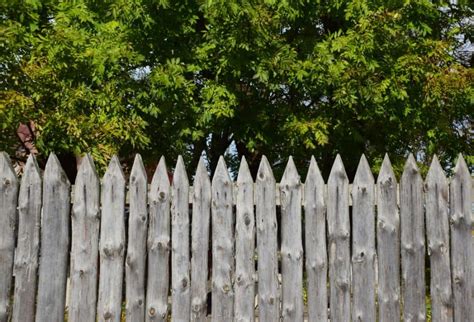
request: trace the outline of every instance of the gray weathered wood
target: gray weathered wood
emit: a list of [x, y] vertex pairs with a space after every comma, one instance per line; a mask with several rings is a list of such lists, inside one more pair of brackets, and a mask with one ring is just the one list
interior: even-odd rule
[[237, 179], [236, 194], [237, 194], [236, 207], [236, 257], [236, 267], [234, 288], [235, 292], [234, 313], [236, 322], [253, 322], [255, 319], [254, 313], [255, 297], [255, 226], [253, 192], [254, 192], [253, 181], [245, 157], [242, 158]]
[[259, 321], [266, 322], [279, 321], [279, 310], [280, 306], [279, 299], [278, 263], [277, 252], [277, 229], [275, 195], [276, 193], [276, 187], [273, 173], [267, 158], [263, 155], [257, 174], [255, 189], [256, 212], [257, 230], [258, 280], [258, 297]]
[[190, 230], [189, 205], [188, 201], [189, 189], [189, 183], [182, 157], [179, 156], [177, 162], [173, 178], [172, 191], [171, 214], [172, 251], [171, 256], [172, 265], [171, 270], [172, 306], [172, 321], [188, 321], [190, 317], [190, 245], [189, 241]]
[[400, 259], [399, 216], [397, 204], [397, 184], [388, 155], [385, 155], [377, 181], [377, 240], [378, 270], [378, 291], [379, 321], [400, 321]]
[[191, 237], [192, 235], [191, 280], [191, 321], [207, 321], [207, 295], [208, 267], [209, 238], [210, 226], [211, 188], [211, 182], [203, 158], [201, 157], [198, 164], [194, 181], [192, 220]]
[[170, 200], [171, 198], [169, 178], [164, 157], [161, 157], [158, 165], [152, 180], [149, 195], [149, 223], [147, 244], [148, 252], [148, 265], [146, 307], [146, 319], [148, 322], [157, 321], [167, 321], [168, 311], [168, 304], [169, 282], [170, 275], [169, 268], [170, 246], [171, 242], [170, 233]]
[[352, 284], [353, 290], [352, 321], [376, 321], [375, 292], [375, 282], [376, 278], [375, 271], [375, 220], [374, 201], [375, 197], [374, 180], [370, 167], [364, 155], [362, 155], [356, 172], [352, 189], [353, 210], [352, 215]]
[[74, 187], [75, 192], [72, 209], [71, 222], [72, 231], [71, 242], [70, 289], [70, 297], [68, 315], [68, 321], [77, 322], [96, 321], [98, 258], [99, 230], [100, 226], [100, 182], [91, 156], [88, 153], [83, 159], [79, 168]]
[[426, 321], [425, 288], [425, 241], [423, 195], [423, 182], [414, 158], [411, 153], [406, 162], [400, 182], [400, 215], [401, 249], [402, 288], [403, 308], [403, 319], [406, 321]]
[[350, 235], [348, 179], [340, 156], [337, 155], [328, 180], [327, 214], [328, 230], [329, 252], [330, 304], [330, 321], [349, 321], [351, 317], [350, 296]]
[[449, 236], [448, 197], [448, 182], [435, 154], [425, 181], [426, 227], [426, 231], [428, 247], [428, 254], [430, 258], [430, 288], [432, 316], [433, 321], [453, 321], [453, 300], [451, 278]]
[[147, 202], [147, 177], [141, 156], [137, 153], [131, 172], [129, 185], [130, 201], [130, 209], [128, 221], [128, 244], [125, 266], [126, 308], [126, 321], [131, 322], [141, 322], [145, 320], [145, 279], [146, 257], [147, 225], [148, 225]]
[[113, 156], [102, 182], [101, 197], [102, 210], [101, 221], [101, 227], [99, 247], [100, 257], [100, 275], [99, 280], [98, 303], [97, 309], [98, 321], [112, 321], [119, 322], [121, 318], [122, 293], [125, 238], [124, 206], [125, 204], [125, 179], [117, 156]]
[[303, 253], [302, 238], [301, 215], [301, 207], [302, 195], [300, 178], [292, 157], [290, 156], [280, 184], [281, 206], [281, 248], [282, 272], [282, 315], [283, 321], [293, 322], [294, 321], [303, 321], [303, 313], [304, 309], [303, 298]]
[[18, 202], [18, 210], [19, 214], [18, 227], [18, 239], [14, 265], [15, 285], [12, 318], [12, 322], [34, 322], [37, 285], [37, 274], [40, 238], [41, 204], [42, 206], [42, 182], [40, 172], [35, 157], [31, 154], [28, 158], [21, 181]]
[[328, 321], [327, 266], [326, 227], [326, 187], [323, 179], [314, 157], [312, 157], [310, 163], [304, 187], [305, 236], [307, 288], [308, 317], [309, 321]]
[[225, 162], [223, 157], [221, 156], [214, 174], [212, 182], [212, 201], [211, 205], [212, 231], [212, 298], [212, 321], [218, 322], [223, 321], [232, 321], [233, 317], [234, 293], [233, 294], [232, 280], [234, 269], [234, 259], [233, 255], [234, 241], [234, 222], [232, 206], [232, 182], [229, 176]]
[[454, 320], [459, 322], [464, 321], [474, 321], [474, 258], [471, 214], [472, 206], [470, 198], [471, 194], [471, 175], [463, 157], [460, 153], [454, 170], [454, 174], [450, 186], [450, 212], [451, 234], [451, 261], [454, 302]]
[[44, 175], [43, 188], [43, 210], [41, 224], [41, 252], [39, 268], [38, 285], [38, 292], [36, 318], [36, 322], [59, 321], [64, 321], [65, 301], [66, 285], [69, 249], [69, 229], [70, 207], [70, 184], [68, 179], [61, 167], [60, 163], [55, 154], [51, 153], [47, 162]]
[[18, 180], [9, 158], [6, 152], [0, 152], [0, 260], [0, 322], [7, 322], [10, 310], [9, 306], [14, 257], [15, 238], [16, 212], [18, 192]]

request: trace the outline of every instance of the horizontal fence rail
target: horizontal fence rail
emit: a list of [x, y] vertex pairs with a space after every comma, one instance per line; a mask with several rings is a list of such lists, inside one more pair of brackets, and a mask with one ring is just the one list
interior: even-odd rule
[[150, 185], [140, 155], [136, 156], [129, 178], [125, 178], [118, 157], [113, 158], [102, 180], [98, 176], [92, 159], [88, 154], [83, 160], [72, 188], [54, 153], [50, 155], [43, 174], [39, 169], [34, 156], [29, 156], [22, 177], [18, 178], [6, 153], [0, 153], [0, 321], [77, 321], [270, 321], [474, 321], [474, 258], [472, 226], [472, 177], [461, 154], [451, 178], [447, 178], [435, 156], [425, 180], [421, 176], [413, 156], [409, 155], [398, 183], [387, 155], [375, 182], [368, 161], [362, 156], [353, 183], [349, 183], [342, 160], [337, 156], [327, 182], [323, 180], [316, 161], [313, 157], [303, 184], [291, 156], [281, 180], [277, 185], [269, 161], [263, 157], [254, 181], [243, 157], [236, 182], [231, 181], [224, 159], [220, 159], [213, 178], [209, 177], [204, 160], [200, 159], [191, 188], [182, 157], [178, 158], [171, 183], [164, 157], [160, 160]]

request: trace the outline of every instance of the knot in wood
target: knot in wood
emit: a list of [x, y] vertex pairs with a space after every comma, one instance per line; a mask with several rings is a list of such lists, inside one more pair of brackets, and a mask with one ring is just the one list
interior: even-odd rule
[[82, 278], [84, 275], [84, 270], [80, 270], [79, 273], [80, 278]]
[[155, 308], [154, 307], [150, 307], [150, 309], [148, 311], [149, 316], [151, 317], [155, 316], [156, 312]]
[[159, 193], [159, 196], [160, 200], [164, 200], [166, 197], [166, 193], [162, 191]]
[[140, 218], [142, 222], [145, 222], [146, 220], [146, 216], [144, 215], [143, 214]]
[[225, 294], [229, 293], [230, 289], [230, 286], [226, 284], [226, 285], [223, 286], [223, 290]]
[[183, 278], [181, 282], [183, 288], [186, 288], [188, 284], [188, 282], [186, 278]]
[[247, 214], [246, 213], [244, 220], [245, 225], [248, 226], [250, 225], [251, 219], [250, 221], [250, 216]]
[[103, 315], [105, 320], [108, 320], [112, 318], [112, 316], [111, 312], [108, 311], [103, 314], [105, 315]]

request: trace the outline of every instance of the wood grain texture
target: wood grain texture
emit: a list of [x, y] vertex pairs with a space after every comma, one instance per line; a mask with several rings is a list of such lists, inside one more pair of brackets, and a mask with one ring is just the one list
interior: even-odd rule
[[312, 157], [305, 182], [304, 189], [305, 238], [306, 260], [307, 287], [308, 317], [309, 321], [328, 321], [328, 302], [327, 279], [327, 270], [328, 266], [327, 259], [326, 232], [326, 197], [327, 193], [323, 178], [314, 157]]
[[207, 321], [207, 298], [208, 266], [209, 244], [210, 222], [211, 200], [211, 184], [210, 180], [203, 157], [201, 157], [198, 164], [194, 181], [191, 236], [192, 240], [191, 275], [191, 321]]
[[375, 282], [376, 278], [375, 267], [375, 221], [374, 200], [375, 198], [374, 179], [367, 160], [362, 154], [355, 176], [351, 194], [353, 202], [352, 221], [352, 284], [353, 290], [352, 321], [376, 321], [375, 290]]
[[242, 158], [237, 179], [236, 194], [237, 194], [236, 207], [236, 248], [235, 253], [236, 267], [234, 287], [235, 291], [234, 314], [236, 322], [253, 322], [255, 319], [254, 313], [255, 309], [255, 237], [254, 198], [254, 189], [253, 180], [247, 163], [245, 157]]
[[146, 296], [146, 321], [150, 322], [155, 321], [167, 321], [168, 313], [168, 299], [170, 276], [169, 262], [171, 241], [170, 212], [170, 202], [171, 198], [170, 183], [164, 157], [161, 158], [152, 179], [149, 195], [149, 224], [147, 241], [148, 257], [147, 293]]
[[36, 316], [35, 318], [37, 322], [57, 321], [64, 321], [66, 286], [67, 273], [69, 256], [69, 230], [70, 208], [70, 183], [60, 164], [55, 154], [51, 154], [48, 159], [44, 173], [43, 190], [43, 209], [41, 225], [41, 252], [38, 279], [38, 292]]
[[172, 251], [171, 256], [171, 282], [172, 294], [172, 321], [188, 321], [190, 318], [190, 302], [191, 297], [190, 286], [190, 237], [189, 199], [189, 183], [182, 157], [179, 156], [177, 162], [173, 178], [172, 191], [171, 214]]
[[451, 279], [449, 236], [448, 199], [448, 183], [446, 177], [436, 156], [434, 156], [425, 183], [426, 225], [426, 231], [428, 246], [428, 254], [430, 258], [430, 288], [432, 315], [432, 321], [453, 321], [453, 299]]
[[472, 212], [472, 204], [470, 199], [471, 193], [471, 175], [464, 159], [460, 153], [455, 167], [453, 177], [450, 184], [450, 212], [451, 234], [451, 255], [452, 283], [454, 299], [454, 321], [469, 321], [474, 319], [474, 259], [471, 212]]
[[218, 322], [225, 321], [232, 321], [233, 317], [234, 295], [232, 281], [234, 270], [234, 222], [232, 206], [232, 182], [229, 176], [225, 162], [223, 157], [221, 156], [214, 174], [212, 182], [212, 201], [211, 205], [212, 231], [212, 301], [212, 321]]
[[329, 249], [329, 268], [330, 290], [330, 321], [349, 321], [351, 318], [350, 293], [350, 233], [348, 179], [340, 156], [338, 154], [331, 170], [328, 182], [327, 213]]
[[303, 321], [303, 313], [304, 309], [303, 296], [303, 250], [302, 241], [301, 212], [302, 190], [300, 178], [292, 157], [290, 157], [280, 184], [281, 206], [281, 248], [282, 270], [282, 320], [290, 322]]
[[15, 238], [16, 212], [18, 197], [18, 180], [9, 158], [5, 152], [0, 152], [0, 260], [0, 322], [7, 322], [10, 309], [9, 305], [12, 280], [13, 266], [14, 260]]
[[72, 221], [70, 279], [70, 301], [68, 313], [68, 320], [74, 322], [84, 322], [88, 321], [92, 322], [96, 320], [97, 292], [98, 264], [98, 254], [100, 219], [100, 181], [95, 169], [94, 163], [91, 156], [88, 153], [82, 160], [75, 182], [74, 190], [74, 196], [71, 219]]
[[147, 198], [147, 175], [141, 157], [138, 153], [135, 158], [131, 172], [129, 184], [130, 202], [130, 209], [128, 221], [128, 244], [125, 265], [126, 308], [126, 321], [131, 322], [139, 322], [145, 320], [145, 282], [147, 229], [148, 223]]
[[266, 322], [278, 321], [279, 317], [280, 303], [278, 273], [278, 263], [277, 252], [278, 248], [277, 239], [277, 234], [278, 230], [276, 218], [276, 205], [275, 201], [276, 185], [272, 170], [266, 157], [263, 155], [258, 171], [255, 186], [256, 215], [257, 227], [258, 284], [258, 301], [259, 321]]
[[400, 214], [401, 246], [402, 290], [403, 308], [403, 319], [406, 321], [426, 321], [425, 288], [425, 241], [424, 216], [423, 182], [415, 161], [414, 157], [411, 153], [406, 162], [400, 182]]
[[37, 272], [39, 259], [40, 227], [42, 203], [42, 182], [39, 168], [34, 156], [30, 155], [25, 166], [20, 188], [19, 192], [18, 205], [19, 220], [18, 221], [18, 239], [14, 267], [15, 282], [12, 321], [17, 322], [30, 322], [34, 321], [35, 315], [35, 308], [37, 288]]
[[388, 155], [385, 155], [377, 181], [377, 207], [378, 211], [377, 220], [377, 244], [378, 266], [378, 291], [379, 319], [381, 322], [388, 321], [400, 321], [400, 243], [399, 228], [400, 222], [397, 204], [397, 184]]
[[98, 321], [112, 321], [119, 322], [121, 318], [121, 314], [124, 260], [125, 236], [125, 220], [124, 216], [125, 208], [125, 180], [119, 160], [115, 155], [111, 160], [108, 168], [102, 180], [101, 199], [102, 208], [100, 240], [99, 244], [100, 262], [100, 275], [99, 280], [98, 303], [97, 309]]

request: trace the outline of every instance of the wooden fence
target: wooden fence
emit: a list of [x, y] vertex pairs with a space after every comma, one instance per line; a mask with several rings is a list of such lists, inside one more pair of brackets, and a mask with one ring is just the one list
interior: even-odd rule
[[[254, 183], [244, 158], [241, 163], [236, 184], [231, 181], [224, 160], [220, 160], [211, 183], [203, 159], [199, 163], [191, 190], [182, 158], [178, 159], [171, 185], [164, 159], [160, 161], [149, 188], [141, 158], [137, 155], [128, 184], [128, 209], [126, 205], [127, 185], [117, 157], [113, 158], [102, 180], [97, 177], [92, 157], [86, 156], [80, 167], [73, 191], [55, 155], [51, 155], [42, 176], [33, 156], [29, 157], [20, 185], [5, 152], [0, 157], [0, 321], [115, 321], [190, 321], [304, 321], [424, 321], [429, 310], [433, 321], [474, 321], [473, 240], [471, 233], [471, 176], [464, 160], [460, 157], [449, 183], [435, 156], [425, 181], [420, 175], [413, 157], [409, 157], [398, 185], [387, 156], [375, 183], [367, 160], [362, 156], [354, 181], [350, 187], [341, 158], [337, 157], [326, 185], [313, 158], [303, 186], [291, 157], [281, 181], [277, 186], [267, 159], [263, 157]], [[431, 310], [427, 304], [425, 294], [430, 298]]]

